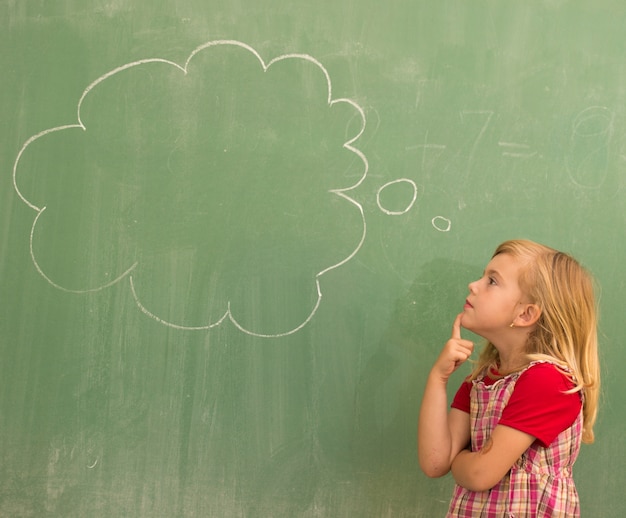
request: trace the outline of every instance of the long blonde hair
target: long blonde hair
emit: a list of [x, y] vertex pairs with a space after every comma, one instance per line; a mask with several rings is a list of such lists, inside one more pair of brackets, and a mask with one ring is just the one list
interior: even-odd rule
[[[521, 289], [542, 311], [534, 331], [530, 333], [526, 349], [528, 361], [545, 360], [557, 363], [571, 378], [575, 386], [570, 392], [583, 391], [583, 442], [591, 444], [594, 440], [593, 426], [596, 420], [600, 387], [600, 373], [597, 337], [597, 311], [594, 293], [594, 282], [588, 271], [569, 255], [529, 240], [511, 240], [500, 244], [493, 255], [508, 254], [521, 263], [519, 283]], [[487, 342], [470, 377], [474, 379], [491, 366], [499, 362], [499, 355], [493, 344]]]

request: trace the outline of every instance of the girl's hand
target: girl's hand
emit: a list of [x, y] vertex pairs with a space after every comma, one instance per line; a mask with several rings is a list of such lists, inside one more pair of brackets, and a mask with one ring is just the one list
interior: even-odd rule
[[446, 343], [438, 358], [433, 366], [432, 373], [438, 375], [443, 381], [447, 381], [451, 374], [470, 357], [474, 347], [473, 342], [461, 338], [460, 329], [461, 331], [461, 320], [464, 313], [460, 313], [455, 319], [453, 324], [451, 337]]

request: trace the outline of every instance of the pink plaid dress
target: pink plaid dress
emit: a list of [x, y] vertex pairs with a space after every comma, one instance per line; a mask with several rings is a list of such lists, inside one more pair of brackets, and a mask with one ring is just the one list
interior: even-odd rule
[[[572, 467], [579, 453], [582, 434], [582, 409], [575, 422], [560, 434], [546, 449], [536, 441], [518, 460], [507, 475], [493, 488], [484, 492], [473, 492], [456, 485], [447, 517], [485, 518], [560, 517], [566, 518], [579, 516], [579, 500], [572, 476]], [[496, 426], [522, 372], [521, 371], [499, 379], [492, 385], [486, 385], [480, 377], [474, 381], [471, 391], [471, 407], [470, 411], [472, 452], [480, 450]]]

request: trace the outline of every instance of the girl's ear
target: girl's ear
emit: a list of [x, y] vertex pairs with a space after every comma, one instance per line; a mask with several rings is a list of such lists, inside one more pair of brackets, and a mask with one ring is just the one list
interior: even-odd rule
[[532, 325], [536, 323], [539, 319], [541, 315], [541, 308], [536, 304], [525, 304], [522, 311], [514, 321], [515, 327], [527, 327]]

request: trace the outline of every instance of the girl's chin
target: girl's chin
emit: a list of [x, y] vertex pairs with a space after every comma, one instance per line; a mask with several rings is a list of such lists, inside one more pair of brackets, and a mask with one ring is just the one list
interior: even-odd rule
[[462, 328], [467, 330], [476, 334], [480, 334], [478, 330], [475, 325], [473, 325], [471, 317], [466, 313], [464, 313], [461, 319], [460, 324]]

